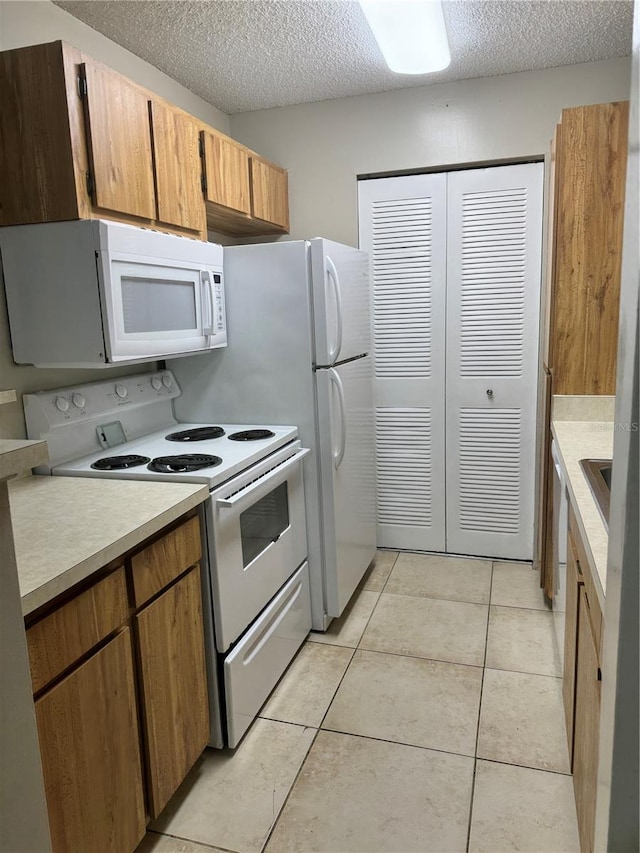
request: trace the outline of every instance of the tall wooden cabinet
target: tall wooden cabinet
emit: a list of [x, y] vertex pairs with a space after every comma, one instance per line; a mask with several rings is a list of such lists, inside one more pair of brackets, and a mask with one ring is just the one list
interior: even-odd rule
[[548, 221], [540, 366], [541, 395], [539, 411], [537, 533], [536, 562], [540, 565], [542, 582], [549, 597], [554, 595], [551, 537], [552, 493], [550, 446], [551, 399], [553, 395], [614, 395], [615, 387], [623, 215], [627, 155], [628, 101], [563, 109], [551, 146], [548, 175]]

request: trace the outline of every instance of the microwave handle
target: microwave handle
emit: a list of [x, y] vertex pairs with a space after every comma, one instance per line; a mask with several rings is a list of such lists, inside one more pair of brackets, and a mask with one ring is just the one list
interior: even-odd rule
[[203, 310], [206, 304], [207, 311], [203, 323], [203, 334], [206, 336], [212, 336], [214, 333], [214, 285], [212, 273], [208, 270], [201, 271], [202, 297]]
[[262, 489], [266, 478], [279, 475], [288, 470], [296, 465], [311, 452], [309, 448], [303, 448], [294, 455], [258, 479], [229, 498], [216, 500], [216, 506], [223, 508], [233, 508]]

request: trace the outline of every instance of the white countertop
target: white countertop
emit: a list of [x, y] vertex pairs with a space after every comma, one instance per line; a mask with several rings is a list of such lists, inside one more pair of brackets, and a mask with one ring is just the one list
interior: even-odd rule
[[45, 441], [34, 441], [24, 440], [2, 439], [0, 443], [0, 480], [9, 479], [47, 461], [48, 457], [48, 449]]
[[67, 477], [32, 476], [9, 483], [9, 495], [23, 614], [27, 615], [156, 533], [207, 498], [209, 489], [201, 484], [128, 481]]
[[613, 450], [613, 423], [606, 421], [566, 421], [553, 419], [552, 431], [566, 480], [571, 501], [585, 546], [596, 570], [594, 580], [597, 595], [603, 612], [606, 592], [607, 556], [608, 548], [608, 532], [586, 478], [579, 464], [579, 459], [594, 458], [612, 459]]

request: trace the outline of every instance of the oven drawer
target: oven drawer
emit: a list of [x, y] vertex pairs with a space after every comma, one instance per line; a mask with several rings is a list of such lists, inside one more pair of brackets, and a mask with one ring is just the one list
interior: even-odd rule
[[229, 747], [235, 747], [255, 717], [309, 632], [311, 625], [309, 579], [308, 563], [305, 562], [273, 600], [225, 659], [224, 666], [224, 676]]

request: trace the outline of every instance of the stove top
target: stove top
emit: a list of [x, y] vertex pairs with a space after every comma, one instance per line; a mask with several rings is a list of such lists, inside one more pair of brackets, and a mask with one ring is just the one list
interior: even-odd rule
[[130, 454], [126, 455], [108, 456], [97, 460], [91, 464], [91, 468], [97, 470], [110, 471], [127, 469], [144, 465], [151, 461], [149, 457], [136, 454]]
[[148, 469], [153, 472], [166, 473], [187, 473], [220, 465], [223, 460], [218, 456], [206, 454], [182, 454], [154, 458], [149, 464]]
[[273, 437], [274, 434], [271, 430], [262, 428], [264, 429], [253, 429], [236, 432], [229, 435], [229, 439], [235, 441], [255, 441]]
[[[298, 429], [292, 426], [261, 426], [241, 424], [222, 424], [214, 428], [223, 432], [210, 439], [204, 434], [213, 427], [205, 424], [179, 424], [174, 422], [162, 429], [112, 448], [95, 452], [82, 458], [55, 465], [52, 469], [53, 475], [58, 475], [146, 480], [200, 482], [214, 488], [298, 437]], [[197, 435], [197, 453], [176, 454], [176, 435]], [[251, 433], [254, 437], [250, 440], [232, 440], [232, 434]], [[191, 443], [194, 439], [189, 437], [186, 443]]]
[[193, 428], [170, 433], [166, 437], [167, 441], [182, 442], [195, 442], [224, 436], [225, 432], [223, 428], [219, 426], [203, 426], [201, 427]]

